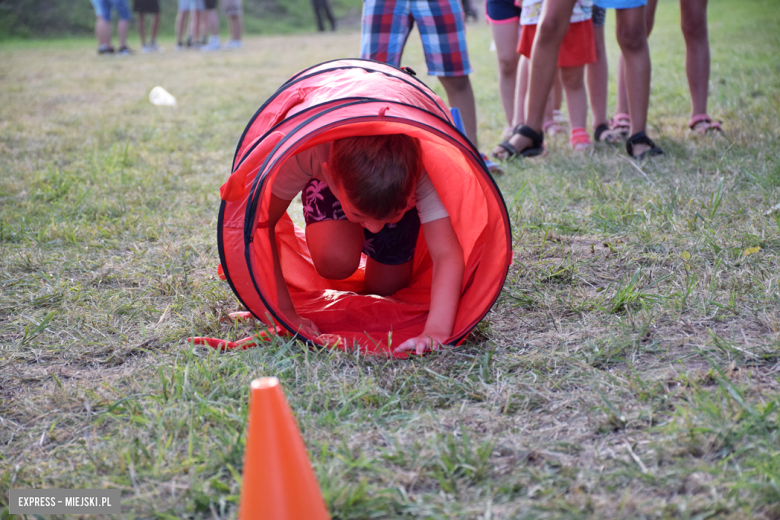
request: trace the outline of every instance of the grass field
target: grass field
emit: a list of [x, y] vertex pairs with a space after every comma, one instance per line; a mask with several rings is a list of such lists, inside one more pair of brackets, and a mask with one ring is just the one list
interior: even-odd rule
[[[239, 306], [228, 286], [217, 278], [216, 225], [220, 186], [228, 176], [235, 143], [257, 107], [293, 72], [317, 62], [358, 53], [358, 32], [250, 38], [239, 52], [96, 57], [93, 40], [0, 44], [0, 380], [0, 512], [6, 518], [8, 488], [107, 487], [123, 489], [124, 518], [233, 518], [240, 492], [249, 381], [263, 375], [279, 376], [298, 420], [332, 518], [580, 519], [780, 519], [780, 198], [780, 5], [774, 0], [710, 0], [712, 62], [710, 113], [724, 121], [725, 137], [693, 137], [686, 132], [689, 106], [677, 1], [661, 0], [652, 39], [653, 81], [649, 131], [668, 155], [636, 166], [621, 149], [602, 145], [586, 155], [571, 153], [566, 138], [552, 138], [547, 158], [513, 163], [499, 180], [513, 220], [515, 260], [499, 301], [463, 347], [408, 361], [391, 361], [338, 352], [311, 352], [298, 343], [276, 340], [269, 346], [223, 355], [185, 344], [189, 335], [241, 339], [253, 329], [220, 321]], [[481, 23], [468, 26], [483, 150], [497, 142], [503, 127], [489, 29]], [[178, 97], [177, 109], [152, 106], [146, 96], [158, 84]], [[406, 64], [425, 71], [418, 37], [409, 41]], [[611, 64], [616, 64], [616, 43], [609, 37]]]

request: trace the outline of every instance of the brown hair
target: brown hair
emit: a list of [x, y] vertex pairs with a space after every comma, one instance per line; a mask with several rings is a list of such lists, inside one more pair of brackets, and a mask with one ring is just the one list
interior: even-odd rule
[[330, 155], [330, 165], [333, 176], [354, 207], [366, 215], [380, 220], [405, 209], [418, 181], [422, 167], [422, 155], [419, 140], [404, 134], [366, 136], [343, 138], [333, 142]]

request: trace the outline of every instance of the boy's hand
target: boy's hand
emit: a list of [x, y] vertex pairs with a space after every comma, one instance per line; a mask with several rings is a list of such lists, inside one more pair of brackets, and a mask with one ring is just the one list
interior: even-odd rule
[[408, 340], [403, 343], [394, 350], [395, 353], [410, 352], [420, 355], [427, 351], [433, 351], [444, 345], [449, 336], [438, 333], [428, 334], [424, 333], [423, 334], [414, 338]]

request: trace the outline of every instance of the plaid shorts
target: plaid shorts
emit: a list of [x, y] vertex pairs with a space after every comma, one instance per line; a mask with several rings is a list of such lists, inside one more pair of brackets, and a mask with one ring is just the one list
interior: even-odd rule
[[419, 27], [429, 74], [437, 76], [465, 76], [472, 72], [469, 61], [465, 33], [464, 16], [461, 0], [364, 0], [362, 24], [361, 57], [400, 66], [401, 55], [408, 36], [415, 22]]
[[[420, 227], [421, 225], [417, 208], [414, 207], [407, 211], [399, 222], [392, 224], [387, 224], [377, 233], [373, 233], [364, 228], [364, 240], [362, 252], [377, 262], [386, 265], [401, 265], [413, 259]], [[317, 222], [329, 220], [348, 220], [339, 201], [334, 195], [326, 183], [316, 179], [311, 179], [301, 192], [304, 217], [307, 226]]]

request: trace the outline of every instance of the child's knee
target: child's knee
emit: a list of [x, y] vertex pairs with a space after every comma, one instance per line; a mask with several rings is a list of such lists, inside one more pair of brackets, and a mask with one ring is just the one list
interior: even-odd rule
[[578, 67], [562, 67], [560, 75], [564, 88], [568, 91], [575, 91], [584, 88], [584, 66]]
[[344, 251], [334, 247], [327, 251], [321, 252], [313, 259], [314, 265], [317, 272], [321, 277], [331, 280], [342, 280], [347, 278], [353, 274], [359, 266], [360, 256], [346, 254]]
[[705, 40], [708, 38], [708, 30], [706, 17], [704, 18], [699, 18], [693, 19], [683, 18], [681, 25], [682, 32], [685, 39], [690, 41]]
[[617, 34], [617, 39], [622, 52], [625, 53], [632, 53], [641, 51], [647, 44], [646, 33], [631, 26], [623, 26], [618, 29]]

